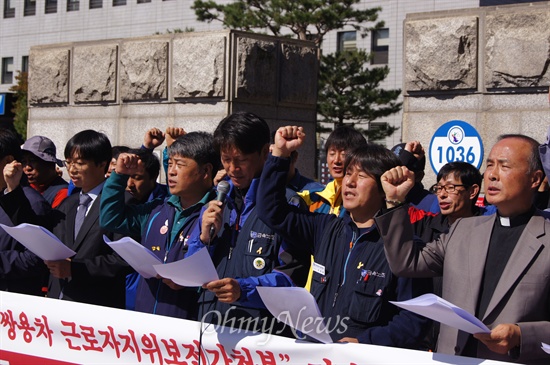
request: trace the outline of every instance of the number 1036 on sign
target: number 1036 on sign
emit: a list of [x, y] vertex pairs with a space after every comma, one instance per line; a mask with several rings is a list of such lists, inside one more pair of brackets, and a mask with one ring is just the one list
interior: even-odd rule
[[450, 162], [460, 161], [469, 163], [479, 168], [481, 165], [483, 157], [483, 148], [480, 136], [474, 128], [466, 122], [460, 121], [450, 121], [441, 126], [432, 137], [429, 149], [430, 162], [435, 173], [437, 173], [442, 166]]

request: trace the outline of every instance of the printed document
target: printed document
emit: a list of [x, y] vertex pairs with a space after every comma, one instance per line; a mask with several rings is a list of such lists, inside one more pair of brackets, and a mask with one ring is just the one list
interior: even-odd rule
[[154, 268], [160, 276], [171, 280], [175, 283], [182, 286], [193, 287], [200, 286], [214, 280], [220, 280], [206, 246], [199, 251], [187, 258], [174, 262], [166, 264], [160, 264], [154, 265]]
[[389, 301], [397, 306], [439, 322], [471, 334], [480, 333], [490, 333], [489, 328], [473, 315], [463, 309], [458, 307], [451, 303], [433, 294], [425, 294], [416, 298], [401, 302]]
[[75, 255], [77, 253], [69, 248], [52, 233], [45, 228], [40, 226], [24, 223], [14, 227], [11, 227], [1, 224], [0, 225], [9, 235], [19, 242], [29, 250], [42, 259], [52, 261], [66, 259]]
[[108, 237], [103, 236], [104, 241], [128, 263], [137, 272], [146, 279], [157, 276], [157, 273], [153, 266], [162, 262], [153, 252], [131, 238], [128, 236], [116, 241], [110, 241]]
[[303, 334], [311, 337], [323, 343], [333, 343], [316, 302], [314, 297], [304, 288], [300, 287], [263, 287], [257, 286], [257, 290], [264, 304], [271, 314], [278, 320], [299, 331]]

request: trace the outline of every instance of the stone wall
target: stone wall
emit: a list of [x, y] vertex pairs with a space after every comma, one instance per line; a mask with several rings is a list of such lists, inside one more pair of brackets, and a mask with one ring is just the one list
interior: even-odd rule
[[29, 120], [28, 135], [46, 135], [58, 145], [58, 157], [62, 158], [63, 147], [71, 136], [84, 129], [94, 129], [107, 133], [113, 145], [141, 146], [146, 129], [156, 127], [164, 130], [169, 126], [183, 127], [187, 131], [205, 130], [212, 132], [220, 120], [234, 111], [251, 111], [266, 119], [273, 129], [290, 123], [304, 126], [307, 136], [305, 147], [301, 152], [298, 166], [305, 175], [314, 176], [318, 50], [313, 43], [233, 31], [157, 35], [143, 38], [117, 39], [92, 42], [65, 43], [31, 48], [29, 59]]
[[[428, 148], [432, 136], [436, 129], [447, 121], [458, 119], [472, 124], [482, 136], [486, 156], [498, 135], [505, 133], [524, 133], [544, 143], [547, 129], [550, 124], [550, 110], [548, 102], [548, 88], [550, 81], [550, 2], [480, 8], [441, 12], [409, 14], [404, 23], [404, 89], [403, 141], [419, 140]], [[435, 183], [435, 175], [427, 165], [426, 186]]]

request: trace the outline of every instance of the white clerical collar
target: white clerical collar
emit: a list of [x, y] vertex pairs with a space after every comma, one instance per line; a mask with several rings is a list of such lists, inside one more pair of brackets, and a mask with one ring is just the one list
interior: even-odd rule
[[510, 219], [509, 217], [505, 217], [499, 216], [501, 226], [505, 227], [509, 227], [511, 226]]

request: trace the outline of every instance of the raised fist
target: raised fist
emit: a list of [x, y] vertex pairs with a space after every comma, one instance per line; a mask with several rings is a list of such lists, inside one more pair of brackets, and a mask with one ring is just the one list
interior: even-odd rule
[[291, 153], [299, 148], [304, 142], [305, 138], [305, 134], [302, 127], [294, 126], [285, 126], [278, 129], [275, 134], [274, 143], [271, 148], [273, 156], [285, 157], [289, 157]]

